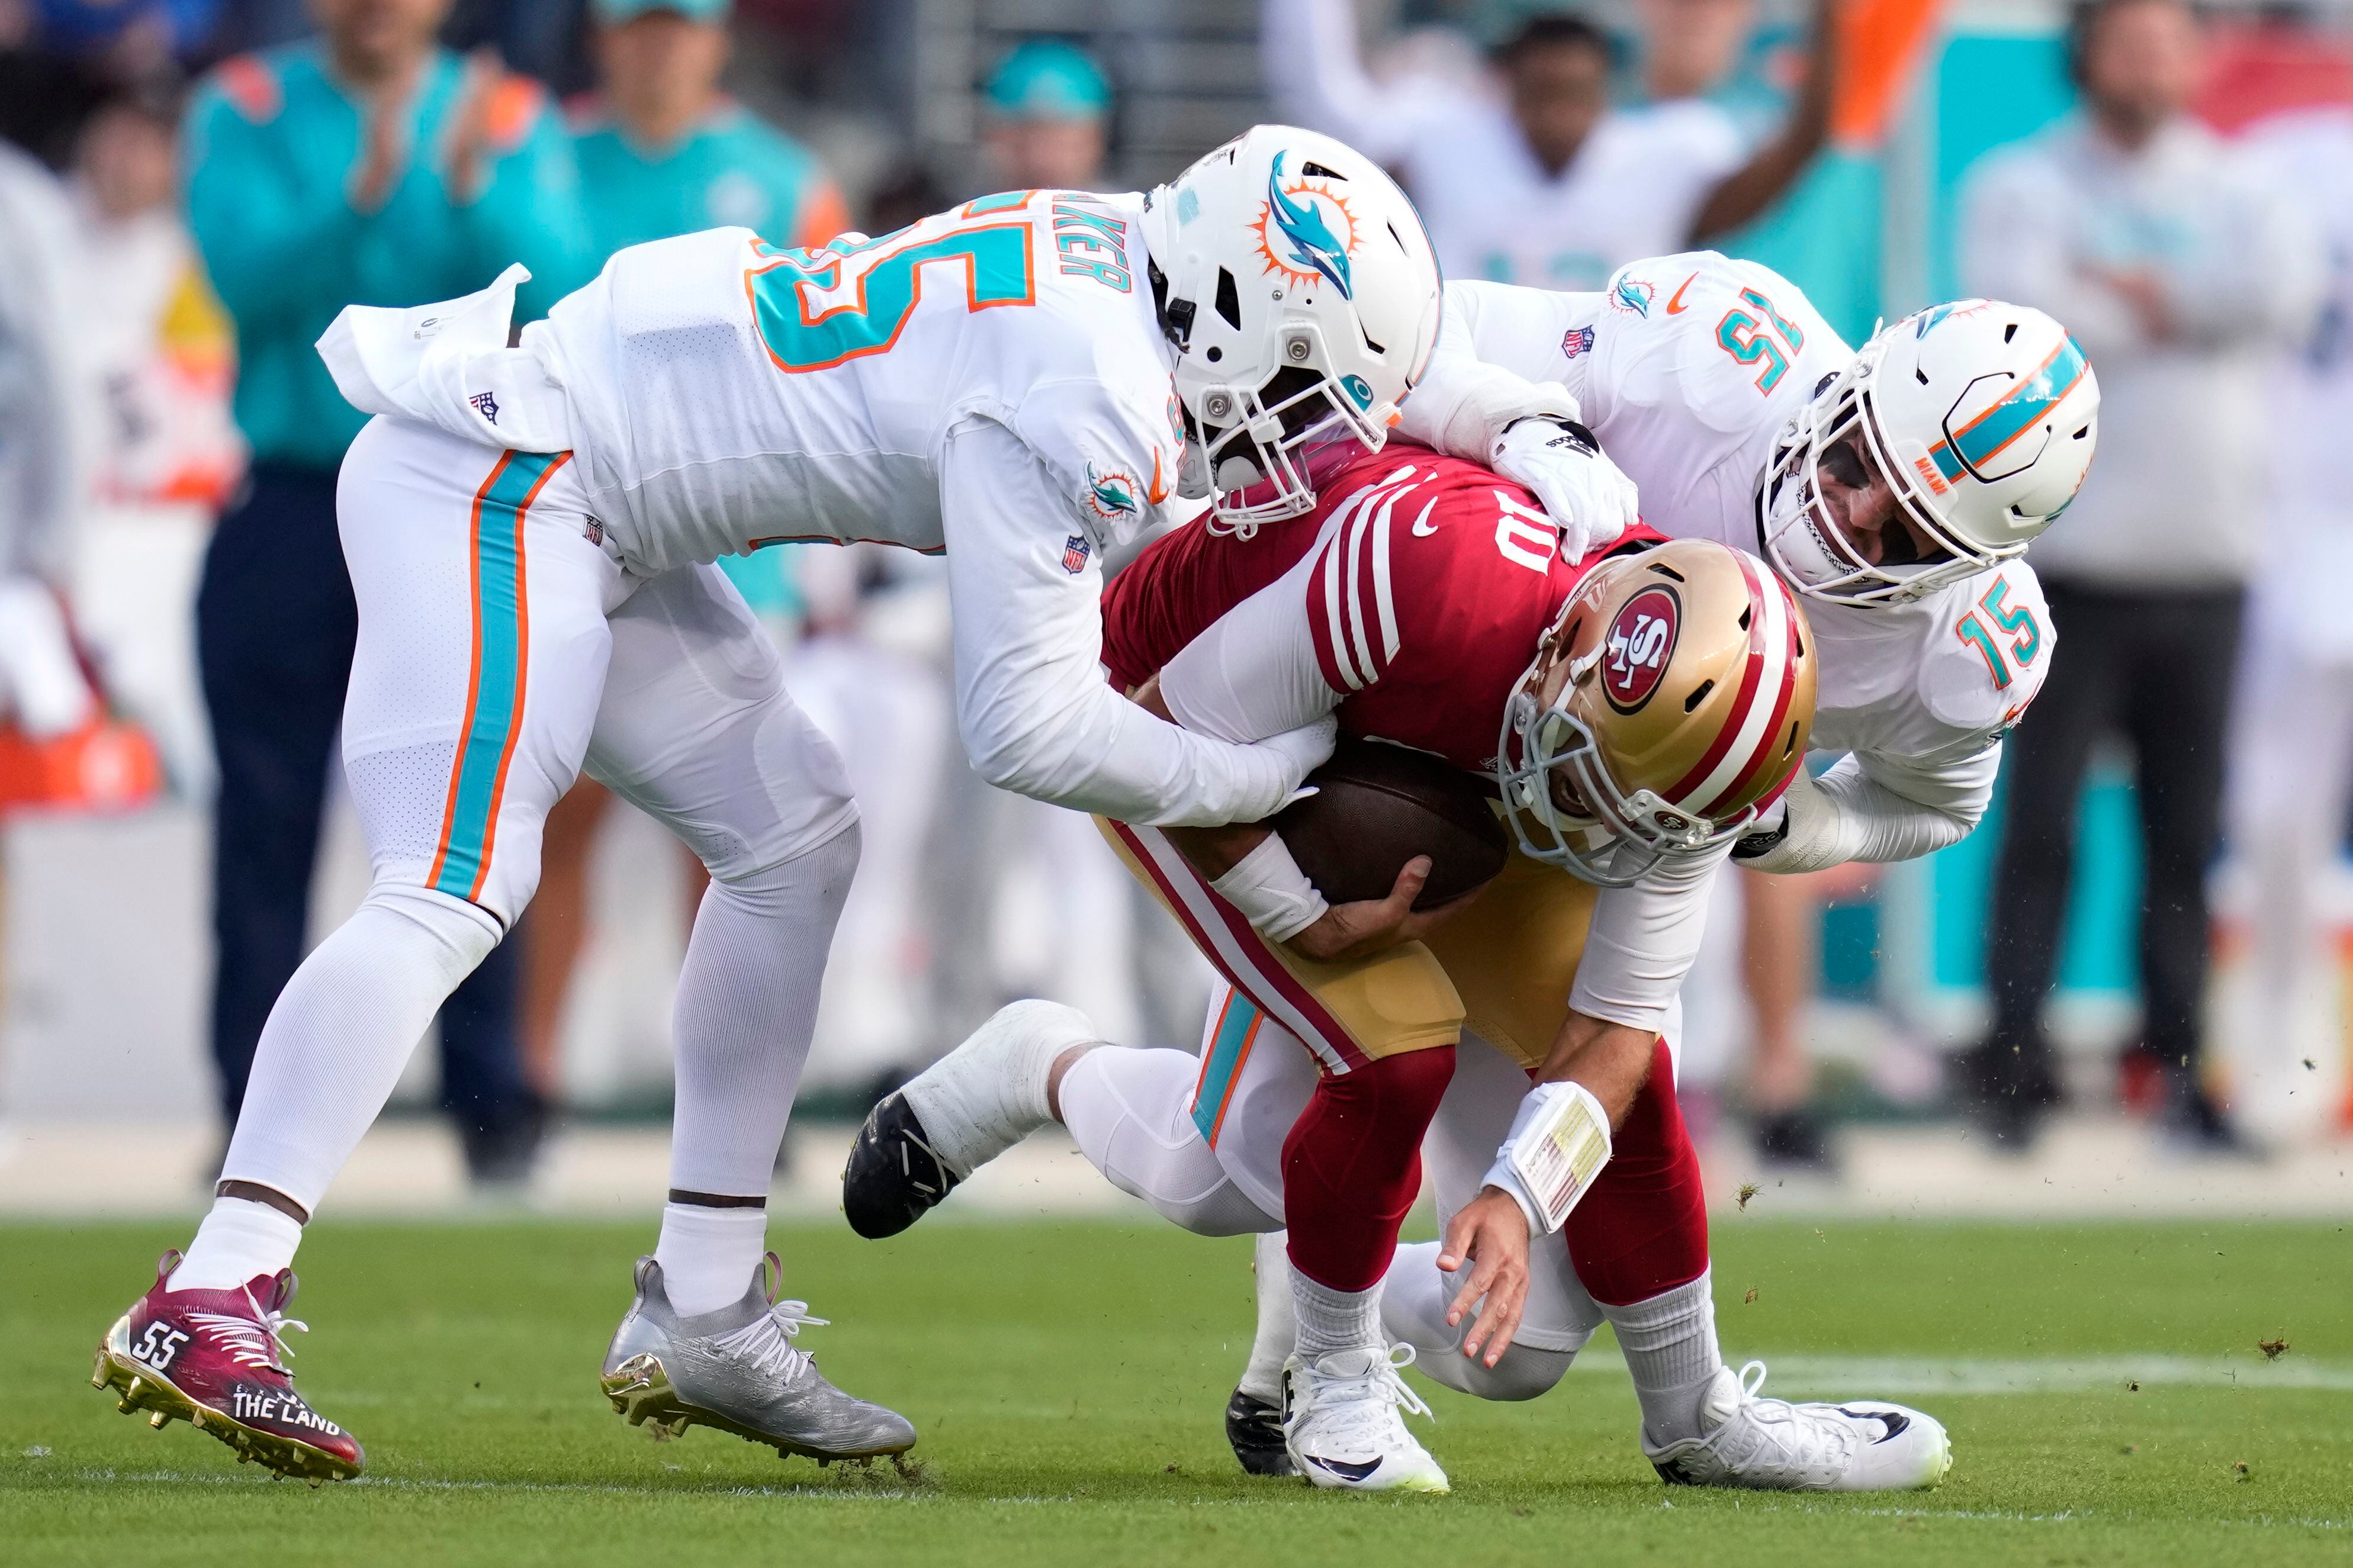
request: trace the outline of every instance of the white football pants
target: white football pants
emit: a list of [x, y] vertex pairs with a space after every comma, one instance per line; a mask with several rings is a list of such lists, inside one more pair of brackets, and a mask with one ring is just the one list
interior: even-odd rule
[[[1280, 1227], [1282, 1215], [1282, 1142], [1314, 1091], [1318, 1068], [1304, 1046], [1221, 982], [1213, 996], [1200, 1056], [1109, 1047], [1086, 1053], [1064, 1077], [1060, 1093], [1064, 1122], [1087, 1157], [1108, 1179], [1186, 1229], [1210, 1236]], [[1576, 1275], [1564, 1245], [1540, 1241], [1532, 1248], [1530, 1289], [1515, 1347], [1494, 1370], [1474, 1367], [1458, 1353], [1464, 1325], [1446, 1327], [1443, 1307], [1460, 1285], [1436, 1268], [1437, 1244], [1401, 1245], [1383, 1285], [1383, 1317], [1390, 1334], [1415, 1343], [1440, 1380], [1488, 1398], [1530, 1398], [1557, 1378], [1603, 1320]], [[1455, 1072], [1421, 1147], [1441, 1226], [1475, 1196], [1529, 1087], [1525, 1070], [1467, 1030], [1457, 1050]]]
[[737, 592], [715, 566], [683, 567], [646, 581], [628, 576], [601, 547], [567, 454], [501, 453], [406, 420], [377, 418], [356, 439], [342, 468], [338, 519], [361, 621], [343, 731], [345, 770], [375, 875], [364, 907], [307, 959], [271, 1012], [223, 1175], [267, 1184], [313, 1208], [389, 1095], [402, 1066], [442, 999], [510, 928], [536, 889], [544, 816], [583, 770], [664, 823], [702, 858], [713, 878], [681, 980], [676, 1045], [681, 1070], [673, 1181], [689, 1190], [762, 1194], [808, 1044], [825, 953], [856, 857], [856, 812], [839, 756], [785, 693], [779, 658]]

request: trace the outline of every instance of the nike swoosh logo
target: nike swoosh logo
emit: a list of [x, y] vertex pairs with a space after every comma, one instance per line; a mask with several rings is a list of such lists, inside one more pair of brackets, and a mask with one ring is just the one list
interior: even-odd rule
[[1669, 315], [1682, 313], [1686, 308], [1683, 302], [1683, 295], [1696, 277], [1696, 271], [1686, 279], [1671, 298], [1666, 307], [1665, 313]]
[[1154, 467], [1152, 478], [1146, 490], [1147, 504], [1158, 505], [1166, 501], [1169, 493], [1163, 478], [1163, 464], [1161, 452], [1155, 447], [1154, 455]]
[[1880, 1421], [1886, 1429], [1881, 1437], [1873, 1440], [1873, 1446], [1888, 1441], [1906, 1430], [1910, 1423], [1909, 1418], [1894, 1411], [1856, 1411], [1841, 1406], [1841, 1413], [1853, 1419]]
[[1438, 531], [1437, 528], [1429, 524], [1428, 521], [1435, 506], [1436, 498], [1432, 498], [1412, 524], [1411, 532], [1414, 537], [1426, 537], [1433, 535]]
[[1352, 1481], [1363, 1481], [1379, 1468], [1380, 1460], [1353, 1462], [1312, 1456], [1305, 1456], [1310, 1462], [1329, 1472]]

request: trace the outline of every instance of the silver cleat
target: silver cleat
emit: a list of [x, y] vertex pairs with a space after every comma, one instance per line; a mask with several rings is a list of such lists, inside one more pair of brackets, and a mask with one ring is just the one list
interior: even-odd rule
[[659, 1266], [651, 1256], [638, 1259], [635, 1275], [637, 1296], [605, 1358], [599, 1384], [617, 1413], [663, 1441], [699, 1423], [822, 1462], [901, 1454], [917, 1440], [913, 1426], [894, 1412], [844, 1394], [818, 1373], [813, 1357], [793, 1342], [801, 1326], [825, 1323], [808, 1315], [806, 1302], [773, 1299], [779, 1261], [771, 1252], [738, 1303], [684, 1320], [670, 1306]]

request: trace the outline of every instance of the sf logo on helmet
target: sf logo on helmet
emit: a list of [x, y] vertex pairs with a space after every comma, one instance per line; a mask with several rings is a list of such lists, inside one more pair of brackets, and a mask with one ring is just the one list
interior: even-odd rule
[[1636, 595], [1620, 609], [1605, 638], [1602, 672], [1605, 692], [1613, 708], [1627, 715], [1637, 711], [1650, 700], [1659, 684], [1673, 650], [1679, 627], [1679, 603], [1672, 591], [1662, 586], [1651, 586]]

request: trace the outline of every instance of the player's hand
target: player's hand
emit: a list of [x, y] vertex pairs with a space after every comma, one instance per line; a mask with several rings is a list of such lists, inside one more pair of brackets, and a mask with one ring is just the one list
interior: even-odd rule
[[373, 93], [366, 102], [360, 162], [353, 167], [347, 193], [353, 208], [363, 215], [373, 215], [384, 208], [406, 163], [406, 149], [407, 95], [404, 90], [386, 89]]
[[1572, 562], [1614, 543], [1639, 521], [1638, 488], [1599, 447], [1589, 429], [1582, 425], [1545, 416], [1514, 420], [1495, 441], [1490, 465], [1500, 475], [1532, 490], [1560, 531], [1562, 557]]
[[1448, 1309], [1447, 1323], [1455, 1326], [1484, 1298], [1462, 1346], [1462, 1354], [1493, 1368], [1510, 1345], [1522, 1319], [1528, 1289], [1530, 1234], [1526, 1215], [1514, 1197], [1490, 1185], [1453, 1217], [1446, 1228], [1438, 1262], [1440, 1269], [1454, 1274], [1469, 1264], [1471, 1271]]
[[1433, 864], [1428, 856], [1415, 856], [1402, 867], [1389, 894], [1380, 900], [1332, 905], [1312, 924], [1290, 938], [1284, 945], [1300, 956], [1315, 962], [1338, 963], [1370, 956], [1392, 946], [1419, 939], [1475, 899], [1480, 889], [1421, 911], [1412, 908], [1428, 879]]

